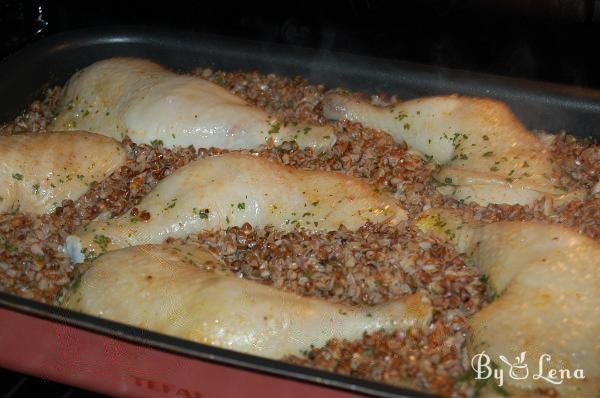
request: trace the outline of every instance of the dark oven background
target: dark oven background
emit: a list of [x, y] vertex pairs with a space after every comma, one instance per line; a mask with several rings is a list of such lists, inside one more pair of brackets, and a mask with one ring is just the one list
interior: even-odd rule
[[[0, 5], [0, 59], [31, 42], [50, 34], [86, 27], [108, 25], [142, 25], [212, 33], [236, 37], [374, 56], [495, 74], [595, 88], [600, 88], [600, 0], [435, 0], [391, 1], [362, 0], [259, 3], [251, 0], [241, 4], [222, 1], [113, 1], [1, 0]], [[35, 396], [62, 397], [90, 397], [98, 395], [80, 390], [0, 369], [0, 394], [6, 398]]]
[[599, 60], [600, 48], [600, 0], [409, 0], [397, 1], [369, 0], [278, 2], [260, 2], [193, 1], [113, 1], [2, 0], [0, 4], [0, 28], [4, 31], [0, 43], [0, 56], [5, 55], [39, 36], [82, 27], [117, 24], [131, 24], [167, 27], [311, 47], [322, 47], [334, 50], [525, 78], [600, 88]]

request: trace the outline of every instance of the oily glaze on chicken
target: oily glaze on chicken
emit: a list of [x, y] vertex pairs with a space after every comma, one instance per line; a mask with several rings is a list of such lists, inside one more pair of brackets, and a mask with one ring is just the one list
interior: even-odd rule
[[104, 255], [95, 260], [68, 294], [64, 301], [65, 307], [105, 318], [203, 343], [275, 359], [294, 354], [313, 346], [322, 346], [331, 338], [356, 339], [364, 333], [378, 330], [405, 329], [411, 326], [424, 327], [429, 323], [432, 311], [428, 296], [419, 293], [388, 303], [371, 307], [334, 304], [318, 299], [303, 297], [252, 281], [242, 279], [223, 269], [221, 262], [207, 250], [193, 245], [145, 245], [118, 250]]
[[315, 126], [286, 124], [270, 116], [265, 112], [215, 84], [199, 77], [178, 74], [148, 60], [132, 58], [114, 58], [95, 63], [74, 75], [66, 85], [63, 93], [58, 116], [50, 128], [56, 130], [84, 129], [119, 139], [129, 136], [136, 143], [162, 142], [167, 147], [179, 146], [214, 147], [226, 149], [247, 149], [256, 148], [272, 139], [275, 144], [294, 140], [301, 146], [327, 149], [334, 143], [335, 133], [331, 126]]
[[502, 222], [487, 224], [465, 221], [454, 211], [432, 209], [424, 214], [418, 222], [422, 229], [435, 233], [453, 242], [461, 252], [466, 253], [488, 278], [490, 287], [499, 297], [469, 319], [470, 336], [469, 351], [470, 357], [484, 350], [508, 375], [509, 366], [499, 359], [502, 355], [512, 363], [526, 351], [524, 364], [537, 373], [541, 356], [548, 353], [552, 360], [543, 363], [543, 368], [569, 370], [572, 376], [575, 369], [583, 369], [585, 380], [570, 379], [555, 385], [544, 380], [531, 377], [521, 380], [506, 377], [505, 381], [517, 396], [525, 395], [524, 390], [553, 387], [566, 396], [597, 396], [600, 392], [600, 277], [598, 273], [600, 254], [600, 243], [565, 227], [535, 222]]
[[435, 179], [443, 186], [439, 190], [460, 200], [484, 205], [491, 203], [528, 204], [546, 195], [557, 200], [563, 200], [583, 194], [576, 191], [569, 196], [553, 177], [553, 170], [548, 148], [542, 141], [523, 126], [505, 104], [491, 99], [462, 97], [456, 95], [421, 98], [402, 102], [389, 107], [374, 106], [367, 101], [343, 93], [331, 92], [324, 99], [324, 113], [327, 118], [335, 120], [346, 119], [359, 122], [368, 127], [386, 131], [399, 141], [405, 141], [410, 148], [420, 151], [426, 158], [442, 166]]
[[29, 133], [5, 136], [0, 136], [0, 212], [17, 211], [39, 214], [50, 213], [65, 199], [76, 200], [89, 189], [91, 182], [100, 182], [125, 163], [127, 153], [120, 143], [110, 138], [100, 135], [77, 131], [71, 132]]
[[281, 165], [260, 157], [235, 152], [194, 161], [178, 170], [160, 182], [138, 205], [139, 212], [148, 212], [151, 216], [147, 222], [126, 214], [114, 219], [94, 221], [67, 240], [67, 250], [74, 261], [81, 262], [84, 258], [83, 254], [98, 253], [128, 246], [162, 242], [168, 237], [185, 237], [198, 231], [242, 225], [247, 222], [254, 227], [274, 226], [282, 230], [305, 229], [316, 231], [336, 230], [341, 224], [354, 231], [368, 221], [394, 224], [406, 219], [406, 213], [390, 195], [376, 191], [371, 185], [359, 179], [336, 172], [309, 171]]

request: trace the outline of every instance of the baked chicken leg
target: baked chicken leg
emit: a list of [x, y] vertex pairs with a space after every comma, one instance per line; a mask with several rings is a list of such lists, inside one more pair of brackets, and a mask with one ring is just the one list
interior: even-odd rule
[[216, 147], [227, 149], [249, 149], [258, 147], [271, 138], [276, 143], [294, 140], [301, 146], [312, 147], [319, 149], [329, 148], [335, 140], [335, 132], [331, 126], [287, 125], [221, 87], [202, 78], [174, 73], [160, 65], [147, 60], [131, 58], [114, 58], [94, 63], [74, 75], [67, 84], [63, 92], [58, 116], [50, 127], [55, 130], [85, 129], [119, 139], [127, 135], [136, 143], [162, 142], [167, 147], [177, 146]]
[[95, 260], [63, 300], [65, 307], [105, 318], [207, 344], [276, 359], [308, 349], [311, 345], [322, 346], [331, 338], [357, 339], [365, 332], [427, 326], [431, 317], [431, 305], [427, 295], [418, 293], [399, 300], [372, 307], [360, 307], [329, 303], [323, 300], [303, 297], [252, 281], [242, 279], [222, 269], [220, 261], [205, 249], [190, 245], [145, 245], [115, 251], [104, 255]]
[[[490, 287], [499, 295], [492, 303], [469, 319], [470, 337], [468, 348], [471, 356], [485, 351], [506, 374], [505, 381], [515, 394], [523, 396], [523, 391], [553, 387], [565, 396], [597, 396], [600, 392], [600, 277], [598, 271], [600, 255], [600, 243], [565, 227], [535, 222], [501, 222], [489, 224], [466, 222], [451, 211], [433, 209], [423, 215], [418, 223], [424, 229], [435, 233], [455, 243], [460, 251], [466, 253], [488, 278]], [[551, 369], [570, 371], [571, 378], [556, 384], [532, 376], [540, 370], [540, 362], [544, 376]], [[505, 361], [512, 363], [516, 361], [530, 369], [530, 377], [520, 380], [507, 376], [512, 369]], [[574, 378], [575, 369], [583, 369], [584, 380]], [[523, 361], [521, 352], [526, 352]], [[545, 359], [544, 354], [551, 356]]]
[[100, 135], [77, 131], [77, 132], [29, 133], [0, 137], [0, 212], [15, 211], [27, 212], [36, 214], [51, 213], [65, 199], [76, 200], [89, 189], [90, 183], [103, 180], [125, 163], [127, 153], [120, 143], [110, 138]]
[[364, 100], [343, 93], [331, 92], [324, 99], [324, 113], [327, 118], [335, 120], [346, 119], [359, 122], [368, 127], [386, 131], [399, 141], [405, 141], [410, 148], [420, 151], [425, 157], [442, 166], [435, 178], [442, 185], [440, 192], [452, 195], [457, 199], [484, 205], [491, 203], [529, 204], [546, 194], [560, 201], [583, 195], [582, 191], [566, 196], [564, 190], [552, 179], [553, 171], [547, 146], [536, 136], [528, 131], [516, 118], [509, 108], [501, 102], [489, 99], [462, 97], [456, 95], [422, 98], [402, 102], [390, 107], [375, 106]]
[[140, 213], [147, 212], [151, 215], [147, 222], [126, 214], [115, 219], [94, 221], [72, 236], [67, 238], [67, 251], [74, 262], [81, 262], [88, 256], [123, 247], [162, 242], [168, 237], [185, 237], [198, 231], [238, 226], [248, 223], [255, 227], [272, 225], [284, 230], [303, 228], [310, 230], [336, 230], [341, 224], [354, 231], [368, 221], [396, 223], [406, 219], [406, 213], [394, 198], [384, 193], [376, 192], [374, 188], [360, 179], [335, 172], [309, 171], [281, 165], [260, 157], [236, 153], [228, 153], [191, 162], [163, 180], [147, 195], [137, 207]]

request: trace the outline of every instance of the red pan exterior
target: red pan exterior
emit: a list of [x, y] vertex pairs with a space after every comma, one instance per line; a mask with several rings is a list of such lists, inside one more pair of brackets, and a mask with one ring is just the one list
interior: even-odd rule
[[272, 396], [294, 398], [314, 397], [343, 398], [355, 398], [359, 396], [348, 392], [327, 388], [321, 386], [189, 358], [138, 345], [71, 326], [6, 309], [0, 308], [0, 363], [2, 367], [115, 396], [164, 398], [169, 397], [194, 398], [229, 397], [258, 397]]

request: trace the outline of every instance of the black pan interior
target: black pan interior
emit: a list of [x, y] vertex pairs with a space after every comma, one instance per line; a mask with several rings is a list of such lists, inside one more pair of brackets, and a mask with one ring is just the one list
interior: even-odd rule
[[10, 120], [17, 115], [50, 84], [61, 84], [77, 70], [98, 60], [116, 56], [133, 56], [149, 58], [179, 70], [187, 70], [200, 66], [232, 70], [251, 69], [290, 76], [301, 75], [313, 83], [321, 83], [329, 87], [341, 87], [363, 92], [396, 94], [403, 98], [409, 98], [426, 95], [455, 93], [496, 98], [507, 102], [522, 121], [531, 129], [541, 129], [551, 132], [566, 130], [578, 136], [598, 136], [600, 123], [600, 91], [560, 85], [499, 77], [401, 62], [334, 53], [324, 50], [315, 51], [303, 48], [248, 41], [218, 36], [158, 30], [154, 28], [122, 28], [91, 29], [60, 34], [35, 43], [6, 59], [0, 63], [0, 121]]

